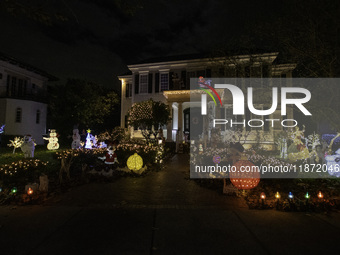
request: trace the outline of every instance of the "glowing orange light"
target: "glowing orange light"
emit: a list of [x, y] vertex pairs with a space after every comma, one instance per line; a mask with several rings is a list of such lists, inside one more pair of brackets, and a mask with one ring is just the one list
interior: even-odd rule
[[276, 199], [280, 199], [281, 197], [280, 193], [278, 192], [276, 192], [275, 197]]
[[264, 192], [263, 191], [260, 195], [260, 198], [264, 200], [265, 198], [266, 200], [266, 196]]
[[30, 195], [34, 194], [33, 193], [33, 189], [32, 188], [28, 188], [27, 194]]
[[322, 199], [324, 196], [320, 190], [318, 194], [319, 195], [317, 195], [319, 199]]

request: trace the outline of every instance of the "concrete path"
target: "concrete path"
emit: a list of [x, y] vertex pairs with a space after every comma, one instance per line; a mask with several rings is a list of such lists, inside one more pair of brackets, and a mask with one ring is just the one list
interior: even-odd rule
[[75, 188], [64, 194], [48, 206], [0, 207], [0, 254], [132, 254], [329, 254], [340, 254], [338, 242], [340, 235], [340, 215], [336, 213], [330, 215], [278, 212], [274, 210], [262, 211], [248, 210], [239, 199], [225, 196], [199, 186], [188, 178], [188, 156], [180, 155], [175, 157], [167, 168], [160, 172], [153, 172], [142, 178], [122, 178], [113, 183], [93, 183]]

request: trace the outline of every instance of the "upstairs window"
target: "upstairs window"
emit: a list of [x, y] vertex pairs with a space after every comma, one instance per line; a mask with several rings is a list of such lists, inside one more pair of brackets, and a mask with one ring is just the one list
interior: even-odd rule
[[168, 90], [169, 88], [169, 74], [167, 73], [161, 73], [160, 76], [160, 89], [161, 91]]
[[22, 117], [22, 109], [21, 108], [17, 108], [16, 110], [15, 121], [17, 123], [21, 123]]
[[139, 93], [141, 94], [146, 93], [148, 93], [148, 74], [142, 74], [144, 75], [140, 75], [139, 89]]

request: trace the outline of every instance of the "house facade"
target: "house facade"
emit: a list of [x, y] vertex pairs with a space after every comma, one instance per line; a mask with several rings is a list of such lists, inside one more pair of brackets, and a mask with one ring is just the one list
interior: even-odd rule
[[[190, 124], [193, 118], [202, 118], [203, 126], [203, 130], [196, 130], [195, 136], [199, 134], [202, 139], [211, 139], [211, 129], [208, 122], [204, 117], [200, 115], [201, 109], [200, 96], [196, 101], [192, 95], [196, 92], [190, 89], [190, 78], [194, 78], [205, 77], [206, 79], [215, 77], [221, 78], [225, 77], [242, 79], [243, 78], [277, 78], [277, 80], [286, 86], [292, 76], [292, 72], [296, 65], [294, 64], [276, 64], [278, 53], [263, 53], [265, 54], [247, 55], [242, 55], [216, 58], [174, 57], [150, 60], [149, 61], [128, 65], [129, 73], [118, 77], [121, 82], [122, 95], [121, 100], [121, 127], [129, 128], [132, 137], [138, 137], [142, 138], [141, 132], [136, 128], [127, 126], [127, 117], [128, 111], [134, 103], [140, 102], [151, 98], [156, 101], [161, 101], [169, 105], [172, 115], [172, 121], [165, 127], [163, 127], [163, 134], [167, 141], [174, 141], [179, 142], [189, 139], [195, 134], [190, 134]], [[209, 111], [212, 111], [216, 117], [226, 119], [232, 115], [232, 103], [231, 96], [222, 92], [223, 107], [215, 107], [211, 99], [208, 103]], [[266, 125], [260, 129], [262, 133], [267, 135], [268, 149], [270, 149], [274, 142], [274, 135], [282, 130], [282, 126], [274, 127]], [[253, 133], [251, 128], [244, 128], [244, 132], [250, 134], [247, 138], [250, 142], [255, 139], [255, 129]], [[287, 109], [287, 119], [291, 119], [293, 114], [293, 110]], [[280, 113], [280, 108], [269, 117], [277, 118]], [[237, 86], [246, 91], [246, 84], [239, 83]], [[221, 129], [223, 135], [227, 133], [228, 129], [226, 126]]]
[[5, 129], [3, 135], [16, 136], [22, 136], [30, 134], [37, 144], [44, 144], [43, 136], [46, 132], [47, 104], [46, 83], [50, 80], [56, 80], [56, 78], [32, 66], [21, 62], [11, 57], [1, 54], [0, 55], [0, 124], [5, 124]]

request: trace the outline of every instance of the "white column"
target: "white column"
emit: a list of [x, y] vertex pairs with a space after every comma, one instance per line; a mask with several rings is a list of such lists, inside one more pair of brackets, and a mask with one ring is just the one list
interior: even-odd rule
[[[170, 142], [172, 141], [172, 134], [173, 120], [173, 116], [172, 119], [167, 125], [167, 141]], [[172, 102], [168, 102], [168, 104], [170, 111], [171, 116], [173, 111], [172, 106]]]
[[182, 142], [183, 140], [183, 115], [182, 106], [182, 102], [179, 102], [178, 105], [178, 127], [179, 135], [178, 133], [179, 142]]

